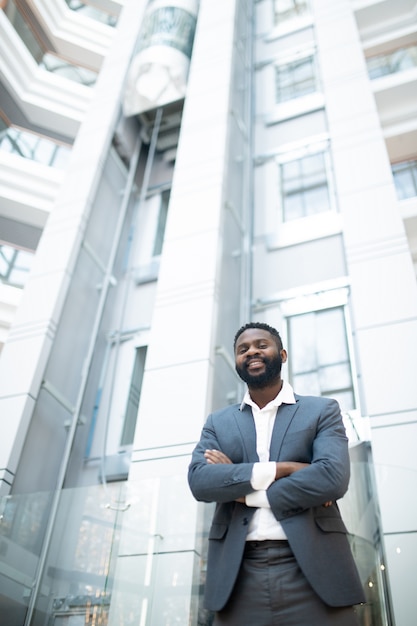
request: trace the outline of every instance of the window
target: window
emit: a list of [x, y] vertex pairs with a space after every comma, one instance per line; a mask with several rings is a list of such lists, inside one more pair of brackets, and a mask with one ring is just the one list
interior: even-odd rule
[[407, 47], [401, 48], [389, 53], [368, 58], [367, 61], [368, 74], [371, 79], [375, 79], [387, 75], [403, 71], [417, 66], [417, 45], [412, 45]]
[[292, 18], [309, 12], [309, 2], [306, 0], [274, 0], [273, 4], [274, 8], [274, 14], [275, 24], [278, 24], [282, 22]]
[[8, 127], [0, 117], [0, 149], [7, 152], [17, 154], [22, 157], [59, 169], [65, 167], [70, 153], [70, 149], [67, 145], [60, 144], [50, 138], [41, 136], [26, 130], [22, 130], [13, 126]]
[[19, 250], [11, 246], [5, 245], [0, 245], [0, 281], [17, 287], [23, 287], [27, 280], [34, 255], [30, 252]]
[[329, 156], [327, 152], [320, 152], [312, 154], [308, 154], [300, 158], [281, 163], [280, 168], [281, 189], [283, 213], [283, 220], [287, 221], [311, 215], [330, 210], [331, 206], [328, 177], [329, 165]]
[[417, 196], [417, 160], [409, 160], [392, 165], [392, 171], [398, 199], [401, 200], [412, 197]]
[[158, 222], [157, 227], [155, 238], [153, 253], [153, 256], [157, 256], [161, 254], [162, 250], [165, 231], [166, 222], [167, 218], [169, 201], [170, 197], [170, 189], [169, 189], [162, 192], [158, 218]]
[[123, 430], [121, 436], [120, 444], [121, 446], [133, 444], [135, 430], [140, 398], [146, 358], [147, 349], [146, 345], [141, 347], [136, 348], [136, 352], [128, 399], [126, 409]]
[[344, 307], [335, 307], [328, 309], [315, 311], [289, 317], [288, 324], [290, 379], [295, 391], [301, 394], [327, 396], [337, 399], [343, 411], [353, 410], [355, 406], [352, 378], [345, 323]]
[[286, 64], [276, 66], [275, 71], [275, 93], [276, 103], [281, 103], [313, 93], [317, 91], [317, 85], [316, 70], [314, 56], [310, 56], [295, 60]]

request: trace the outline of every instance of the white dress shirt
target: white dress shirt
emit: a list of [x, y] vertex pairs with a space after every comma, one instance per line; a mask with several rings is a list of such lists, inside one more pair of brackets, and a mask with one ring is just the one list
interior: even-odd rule
[[284, 381], [282, 387], [276, 398], [269, 402], [264, 408], [260, 409], [252, 400], [247, 390], [240, 408], [246, 404], [251, 406], [256, 432], [256, 447], [259, 459], [254, 465], [251, 480], [251, 485], [255, 491], [245, 497], [246, 505], [257, 508], [250, 523], [246, 540], [282, 540], [287, 538], [281, 524], [277, 521], [270, 508], [266, 493], [267, 488], [275, 481], [276, 463], [269, 460], [270, 442], [278, 408], [282, 403], [295, 404], [294, 392], [290, 384]]

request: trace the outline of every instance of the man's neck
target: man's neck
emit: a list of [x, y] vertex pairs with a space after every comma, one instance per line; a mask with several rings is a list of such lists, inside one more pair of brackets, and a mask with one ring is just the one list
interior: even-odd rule
[[248, 387], [250, 396], [253, 401], [257, 404], [260, 409], [264, 408], [268, 403], [275, 399], [278, 394], [281, 390], [283, 385], [283, 381], [280, 377], [279, 380], [268, 386], [260, 388], [256, 388]]

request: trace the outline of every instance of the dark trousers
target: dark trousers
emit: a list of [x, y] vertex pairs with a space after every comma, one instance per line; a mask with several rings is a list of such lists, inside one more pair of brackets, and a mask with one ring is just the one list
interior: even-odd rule
[[359, 626], [353, 607], [332, 608], [325, 604], [313, 590], [301, 571], [287, 541], [261, 541], [259, 542], [247, 542], [241, 568], [232, 594], [225, 608], [216, 614], [213, 626]]

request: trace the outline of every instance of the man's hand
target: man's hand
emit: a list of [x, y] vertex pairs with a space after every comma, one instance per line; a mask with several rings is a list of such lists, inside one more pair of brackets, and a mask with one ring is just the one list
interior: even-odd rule
[[309, 463], [295, 462], [288, 461], [286, 462], [276, 462], [276, 470], [275, 479], [277, 480], [281, 478], [289, 476], [295, 472], [300, 470], [310, 465]]
[[232, 464], [232, 462], [225, 454], [218, 450], [206, 450], [204, 454], [204, 455], [208, 464]]
[[[293, 462], [287, 461], [289, 462], [276, 462], [276, 474], [275, 479], [283, 478], [310, 465], [309, 463]], [[212, 450], [205, 450], [204, 456], [208, 464], [233, 464], [229, 457], [219, 450]], [[332, 505], [332, 501], [328, 501], [321, 506], [328, 507]], [[236, 500], [238, 502], [245, 503], [245, 498], [243, 497]]]
[[[225, 454], [218, 450], [206, 450], [204, 454], [208, 464], [232, 464], [232, 461]], [[235, 500], [236, 502], [245, 503], [245, 497], [241, 497]]]

